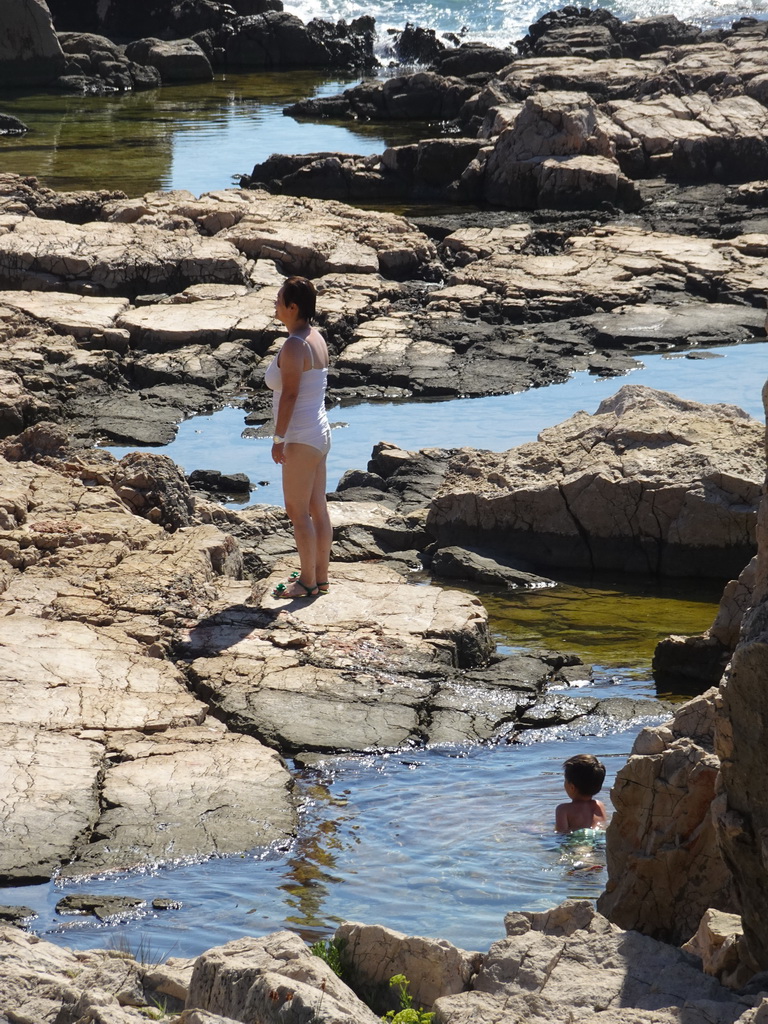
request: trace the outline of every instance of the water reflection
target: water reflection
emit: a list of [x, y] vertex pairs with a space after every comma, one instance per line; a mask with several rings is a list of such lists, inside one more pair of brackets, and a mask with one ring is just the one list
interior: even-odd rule
[[424, 134], [424, 124], [405, 123], [382, 127], [351, 122], [343, 124], [298, 122], [281, 114], [284, 106], [306, 97], [336, 93], [357, 81], [325, 78], [316, 72], [288, 72], [218, 75], [213, 82], [168, 86], [155, 90], [102, 97], [6, 92], [2, 98], [3, 111], [23, 120], [32, 130], [25, 136], [0, 136], [0, 160], [3, 171], [38, 176], [47, 186], [59, 189], [117, 188], [134, 197], [155, 190], [184, 188], [196, 193], [232, 187], [233, 177], [247, 172], [274, 152], [302, 153], [323, 150], [362, 154], [382, 152], [387, 145], [414, 141]]
[[627, 574], [563, 575], [558, 572], [559, 585], [555, 588], [483, 594], [483, 601], [489, 612], [494, 639], [505, 650], [548, 648], [576, 653], [586, 664], [596, 664], [610, 672], [620, 672], [623, 679], [638, 674], [650, 679], [650, 662], [657, 643], [671, 633], [691, 635], [703, 632], [714, 620], [724, 581], [648, 578]]

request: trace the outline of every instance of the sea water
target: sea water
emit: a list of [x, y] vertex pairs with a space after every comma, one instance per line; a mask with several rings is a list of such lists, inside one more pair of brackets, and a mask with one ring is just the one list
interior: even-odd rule
[[[735, 405], [762, 421], [761, 387], [768, 374], [768, 345], [759, 342], [672, 354], [642, 356], [636, 369], [621, 377], [598, 378], [586, 372], [576, 373], [566, 382], [514, 394], [482, 398], [408, 402], [361, 402], [329, 409], [333, 445], [328, 458], [328, 489], [334, 489], [340, 477], [349, 469], [366, 469], [374, 444], [385, 440], [409, 451], [427, 447], [454, 448], [466, 446], [499, 452], [535, 439], [541, 429], [561, 422], [580, 410], [592, 413], [626, 383], [650, 386], [694, 401]], [[230, 407], [211, 414], [196, 416], [181, 423], [175, 441], [160, 450], [184, 468], [187, 474], [198, 469], [217, 469], [225, 473], [243, 472], [255, 486], [247, 501], [233, 504], [282, 504], [280, 469], [271, 460], [271, 430], [266, 430], [263, 437], [254, 437], [245, 427], [245, 414], [240, 408]], [[109, 446], [117, 458], [136, 450], [137, 446]]]

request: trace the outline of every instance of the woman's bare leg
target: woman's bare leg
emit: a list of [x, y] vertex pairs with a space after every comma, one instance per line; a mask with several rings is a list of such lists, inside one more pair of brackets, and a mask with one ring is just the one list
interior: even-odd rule
[[[324, 482], [326, 456], [313, 446], [296, 443], [286, 444], [282, 475], [286, 511], [292, 523], [300, 562], [300, 579], [303, 586], [313, 591], [317, 584], [318, 533], [311, 509], [317, 506], [313, 499], [319, 470]], [[305, 589], [294, 583], [287, 586], [284, 596], [289, 597], [306, 596]], [[325, 546], [328, 526], [320, 522], [320, 541]]]
[[328, 574], [332, 539], [332, 527], [326, 499], [326, 473], [327, 455], [323, 455], [316, 471], [309, 506], [310, 514], [315, 530], [315, 578], [318, 583], [327, 583], [329, 578]]

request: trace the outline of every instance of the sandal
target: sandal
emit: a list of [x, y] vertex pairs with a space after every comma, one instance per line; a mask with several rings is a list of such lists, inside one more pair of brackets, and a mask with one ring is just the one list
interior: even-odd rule
[[[298, 573], [294, 573], [289, 579], [288, 583], [280, 583], [276, 585], [272, 592], [272, 597], [277, 598], [304, 599], [319, 596], [319, 590], [317, 586], [311, 588], [306, 586], [298, 577]], [[305, 594], [300, 594], [286, 595], [286, 589], [292, 585], [299, 586], [304, 590]]]
[[[319, 595], [325, 595], [329, 593], [329, 581], [322, 582], [318, 581], [317, 588]], [[288, 578], [291, 583], [298, 580], [301, 573], [297, 570], [290, 574]]]

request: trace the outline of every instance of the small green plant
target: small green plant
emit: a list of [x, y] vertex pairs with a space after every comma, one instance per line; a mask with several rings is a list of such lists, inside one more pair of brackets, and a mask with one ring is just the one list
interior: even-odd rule
[[413, 1004], [413, 998], [409, 991], [410, 982], [403, 974], [391, 976], [389, 983], [391, 987], [397, 989], [401, 1010], [391, 1010], [383, 1016], [381, 1020], [395, 1024], [432, 1024], [434, 1016], [433, 1012], [415, 1008]]
[[319, 940], [310, 946], [311, 953], [323, 960], [334, 972], [338, 977], [343, 978], [343, 969], [341, 957], [342, 952], [346, 943], [343, 939], [332, 939], [330, 940]]

